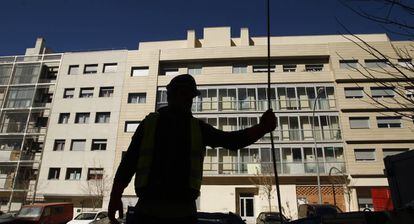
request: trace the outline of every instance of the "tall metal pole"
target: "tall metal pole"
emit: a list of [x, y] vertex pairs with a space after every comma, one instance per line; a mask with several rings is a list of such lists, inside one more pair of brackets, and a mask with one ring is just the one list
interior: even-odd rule
[[313, 107], [312, 116], [312, 128], [314, 144], [314, 152], [316, 160], [317, 174], [317, 180], [318, 198], [318, 203], [321, 204], [322, 204], [322, 195], [321, 190], [320, 175], [319, 162], [317, 146], [316, 138], [315, 125], [315, 116], [316, 104], [319, 98], [320, 94], [323, 90], [322, 88], [318, 88], [317, 91], [316, 96]]
[[[266, 3], [267, 9], [267, 68], [268, 78], [267, 83], [268, 81], [267, 93], [268, 109], [271, 109], [271, 84], [270, 67], [271, 63], [270, 58], [271, 54], [270, 53], [270, 0], [267, 0], [267, 5]], [[275, 151], [273, 135], [273, 132], [270, 132], [271, 148], [272, 159], [273, 163], [273, 167], [275, 178], [275, 182], [277, 194], [277, 201], [279, 210], [279, 214], [280, 222], [282, 224], [284, 223], [282, 212], [280, 188], [278, 175], [276, 162]]]

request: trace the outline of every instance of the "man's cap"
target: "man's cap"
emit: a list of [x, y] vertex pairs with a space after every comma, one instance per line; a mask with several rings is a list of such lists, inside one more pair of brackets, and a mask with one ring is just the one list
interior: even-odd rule
[[197, 90], [196, 82], [192, 76], [188, 74], [181, 74], [183, 75], [179, 75], [173, 78], [167, 86], [167, 90], [173, 90], [179, 88], [187, 88], [191, 90], [194, 94], [196, 96], [200, 95], [201, 94], [199, 90]]

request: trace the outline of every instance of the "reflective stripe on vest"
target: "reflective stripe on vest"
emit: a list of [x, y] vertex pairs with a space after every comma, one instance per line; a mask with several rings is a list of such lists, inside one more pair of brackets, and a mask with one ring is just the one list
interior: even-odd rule
[[[153, 159], [153, 152], [155, 144], [155, 136], [157, 121], [159, 117], [159, 113], [151, 113], [145, 118], [144, 127], [144, 133], [143, 138], [141, 142], [139, 156], [136, 173], [136, 188], [145, 187], [148, 183], [150, 170]], [[199, 122], [196, 118], [192, 118], [190, 122], [191, 139], [190, 160], [190, 166], [189, 187], [199, 191], [201, 186], [202, 177], [202, 173], [204, 154], [204, 148], [202, 144], [202, 137]]]

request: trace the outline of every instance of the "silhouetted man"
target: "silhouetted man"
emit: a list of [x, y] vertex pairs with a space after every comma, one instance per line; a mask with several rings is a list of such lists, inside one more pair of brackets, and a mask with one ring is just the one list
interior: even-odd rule
[[116, 223], [115, 216], [116, 210], [123, 217], [123, 207], [121, 199], [123, 191], [135, 173], [135, 190], [139, 199], [135, 209], [134, 223], [167, 223], [196, 224], [196, 200], [200, 193], [205, 146], [216, 147], [221, 147], [232, 150], [243, 148], [255, 142], [265, 134], [275, 129], [276, 125], [276, 119], [272, 110], [266, 111], [262, 116], [258, 125], [240, 131], [226, 132], [219, 130], [204, 122], [193, 117], [191, 111], [193, 98], [201, 94], [196, 87], [195, 81], [192, 76], [185, 74], [174, 77], [167, 86], [167, 96], [168, 106], [161, 108], [155, 113], [151, 113], [141, 122], [134, 135], [128, 149], [119, 166], [115, 176], [108, 209], [111, 222]]

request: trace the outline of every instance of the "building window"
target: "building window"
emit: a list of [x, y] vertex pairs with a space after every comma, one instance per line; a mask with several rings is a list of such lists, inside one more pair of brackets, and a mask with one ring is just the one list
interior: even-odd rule
[[99, 97], [111, 97], [113, 96], [114, 88], [115, 87], [100, 87], [99, 93]]
[[131, 75], [132, 77], [141, 76], [148, 76], [149, 74], [149, 67], [132, 67], [131, 70]]
[[283, 65], [283, 72], [296, 72], [297, 65], [295, 64], [287, 64]]
[[78, 75], [79, 73], [79, 65], [70, 65], [68, 71], [68, 75]]
[[64, 91], [63, 98], [72, 98], [74, 97], [74, 93], [75, 89], [73, 88], [65, 88]]
[[413, 59], [407, 58], [409, 59], [398, 59], [398, 65], [404, 68], [413, 69], [414, 67], [412, 60]]
[[101, 180], [103, 179], [104, 169], [102, 168], [90, 168], [89, 167], [88, 172], [87, 180]]
[[83, 151], [85, 150], [85, 146], [86, 140], [72, 140], [71, 145], [71, 149], [69, 150], [74, 151]]
[[372, 97], [377, 98], [383, 98], [394, 97], [394, 87], [371, 87], [371, 93]]
[[98, 69], [98, 64], [88, 64], [90, 65], [85, 65], [84, 70], [84, 74], [96, 74]]
[[356, 69], [358, 64], [358, 60], [341, 60], [340, 59], [339, 64], [340, 69]]
[[84, 124], [89, 123], [89, 121], [90, 113], [76, 113], [75, 119], [75, 123]]
[[95, 123], [109, 123], [110, 121], [110, 112], [97, 112], [96, 115], [95, 119]]
[[62, 139], [57, 140], [59, 139], [55, 140], [54, 144], [53, 151], [63, 151], [65, 146], [65, 141], [66, 140]]
[[200, 65], [192, 65], [188, 67], [188, 74], [193, 75], [200, 75], [202, 72], [202, 66]]
[[12, 71], [13, 66], [11, 65], [1, 65], [0, 68], [0, 85], [6, 85], [10, 82], [9, 81]]
[[79, 97], [82, 98], [92, 98], [93, 96], [94, 88], [90, 87], [88, 88], [81, 88], [80, 90]]
[[172, 76], [180, 75], [179, 74], [179, 69], [177, 68], [163, 68], [162, 71], [161, 75]]
[[323, 64], [306, 64], [305, 67], [305, 71], [308, 72], [315, 72], [322, 71], [324, 66]]
[[66, 176], [65, 179], [68, 180], [80, 180], [81, 178], [81, 176], [82, 168], [67, 168], [66, 172]]
[[388, 66], [387, 63], [387, 61], [383, 59], [366, 59], [365, 62], [365, 66], [368, 68], [384, 68]]
[[140, 123], [140, 121], [126, 121], [125, 123], [124, 132], [135, 132], [138, 127]]
[[109, 64], [104, 64], [103, 69], [103, 73], [113, 73], [117, 72], [117, 63], [107, 63]]
[[60, 175], [60, 168], [49, 168], [48, 180], [58, 180]]
[[233, 65], [232, 69], [232, 73], [234, 74], [238, 74], [247, 73], [247, 65]]
[[350, 128], [353, 129], [368, 129], [369, 127], [369, 117], [350, 117], [349, 120]]
[[[266, 65], [253, 65], [253, 73], [267, 73], [268, 71], [268, 66]], [[275, 65], [271, 65], [270, 68], [270, 72], [275, 72], [276, 65], [275, 67]]]
[[375, 149], [354, 149], [355, 159], [357, 161], [375, 161]]
[[61, 124], [67, 124], [70, 116], [70, 113], [61, 113], [60, 112], [59, 117], [58, 123]]
[[39, 63], [34, 63], [36, 64], [16, 64], [13, 75], [12, 80], [12, 84], [22, 84], [37, 83], [41, 68]]
[[377, 117], [377, 124], [378, 128], [401, 128], [401, 117], [397, 116], [395, 117]]
[[107, 146], [107, 140], [105, 139], [93, 139], [92, 142], [91, 151], [102, 150], [106, 150]]
[[350, 87], [348, 88], [344, 88], [345, 94], [345, 98], [363, 98], [364, 92], [363, 93], [363, 88], [361, 87]]
[[137, 104], [147, 103], [146, 102], [146, 93], [129, 93], [128, 96], [128, 103]]
[[409, 149], [407, 148], [384, 148], [383, 151], [383, 156], [384, 158], [388, 156], [391, 156], [399, 154], [405, 152], [409, 151]]
[[35, 93], [35, 88], [33, 87], [11, 87], [8, 94], [6, 107], [9, 108], [27, 108], [31, 106], [32, 106], [32, 102], [33, 96]]

